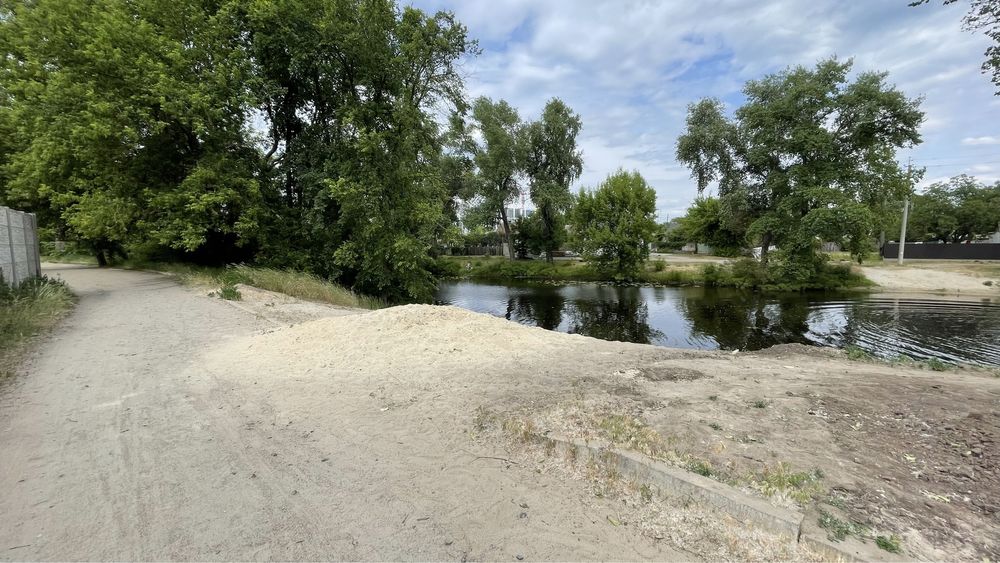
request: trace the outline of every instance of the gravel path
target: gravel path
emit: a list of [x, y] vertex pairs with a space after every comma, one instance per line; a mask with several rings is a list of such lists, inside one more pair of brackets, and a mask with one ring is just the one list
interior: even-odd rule
[[[17, 377], [0, 388], [0, 560], [114, 560], [519, 559], [691, 559], [691, 554], [676, 551], [633, 531], [608, 525], [605, 515], [614, 507], [598, 505], [581, 484], [485, 456], [502, 456], [472, 444], [462, 451], [444, 449], [456, 441], [439, 441], [422, 426], [422, 441], [409, 443], [413, 433], [393, 418], [392, 427], [377, 427], [377, 410], [352, 397], [337, 401], [325, 386], [322, 395], [292, 374], [225, 371], [201, 360], [206, 354], [276, 327], [263, 316], [182, 287], [160, 274], [56, 265], [46, 273], [63, 277], [80, 297], [78, 307], [51, 336], [44, 338]], [[238, 368], [253, 352], [228, 358]], [[328, 346], [351, 346], [331, 335]], [[354, 422], [373, 410], [363, 427]], [[442, 425], [442, 432], [465, 432]]]

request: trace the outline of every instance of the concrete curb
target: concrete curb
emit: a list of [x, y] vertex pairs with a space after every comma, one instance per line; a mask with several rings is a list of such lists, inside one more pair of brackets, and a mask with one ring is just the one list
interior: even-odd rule
[[538, 441], [551, 446], [562, 455], [578, 461], [589, 460], [613, 466], [620, 472], [640, 482], [656, 486], [665, 492], [698, 500], [732, 516], [738, 520], [758, 527], [785, 538], [792, 544], [803, 544], [822, 555], [825, 559], [835, 561], [861, 561], [861, 554], [855, 551], [848, 551], [822, 537], [803, 532], [804, 515], [800, 511], [776, 507], [762, 499], [750, 496], [728, 485], [652, 459], [637, 453], [620, 450], [609, 443], [593, 440], [586, 442], [558, 437], [534, 435]]

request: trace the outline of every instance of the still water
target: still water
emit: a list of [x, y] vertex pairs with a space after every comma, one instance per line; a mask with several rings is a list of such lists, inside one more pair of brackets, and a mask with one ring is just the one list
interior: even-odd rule
[[761, 294], [721, 288], [622, 287], [597, 284], [514, 283], [503, 285], [465, 281], [441, 282], [436, 301], [501, 317], [524, 324], [604, 339], [684, 348], [756, 350], [785, 342], [838, 347], [854, 345], [880, 357], [893, 358], [903, 355], [915, 358], [1000, 366], [1000, 302], [988, 298], [974, 299], [923, 298], [888, 295], [816, 293]]

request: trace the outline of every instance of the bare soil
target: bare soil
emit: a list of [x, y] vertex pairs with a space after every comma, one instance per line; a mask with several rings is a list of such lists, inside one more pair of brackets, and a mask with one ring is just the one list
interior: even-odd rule
[[986, 295], [1000, 297], [1000, 263], [993, 261], [915, 260], [907, 260], [903, 266], [898, 266], [895, 262], [887, 261], [879, 265], [867, 266], [860, 268], [864, 276], [878, 285], [883, 291], [914, 292], [960, 295]]
[[996, 439], [1000, 430], [1000, 379], [972, 370], [941, 372], [852, 361], [826, 350], [793, 346], [752, 354], [683, 351], [555, 333], [449, 307], [407, 306], [362, 313], [340, 310], [288, 327], [294, 308], [280, 307], [276, 297], [247, 291], [242, 302], [232, 304], [182, 288], [158, 274], [87, 269], [60, 272], [82, 296], [78, 309], [0, 393], [0, 515], [0, 559], [568, 559], [759, 560], [816, 559], [809, 553], [685, 500], [659, 494], [595, 468], [569, 467], [519, 436], [547, 431], [583, 437], [597, 436], [715, 476], [779, 504], [801, 506], [818, 522], [819, 509], [866, 526], [869, 547], [875, 535], [899, 535], [903, 558], [914, 559], [998, 559]]

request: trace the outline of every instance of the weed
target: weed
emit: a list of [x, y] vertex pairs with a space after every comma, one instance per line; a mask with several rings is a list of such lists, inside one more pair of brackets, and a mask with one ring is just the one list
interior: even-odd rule
[[666, 268], [666, 263], [660, 260], [658, 260], [653, 262], [653, 271], [657, 272], [661, 272], [665, 270]]
[[844, 348], [845, 355], [850, 359], [857, 361], [870, 361], [875, 358], [867, 351], [855, 345], [849, 345]]
[[983, 282], [983, 285], [990, 287], [994, 285], [994, 282], [991, 280], [987, 280]]
[[707, 398], [711, 401], [715, 401], [718, 399], [718, 395], [712, 395]]
[[875, 541], [876, 545], [880, 548], [891, 553], [897, 554], [901, 552], [901, 542], [899, 537], [893, 534], [889, 536], [876, 536]]
[[705, 477], [711, 477], [714, 473], [710, 463], [705, 460], [693, 458], [684, 465], [686, 469], [692, 472]]
[[822, 471], [818, 469], [806, 472], [792, 472], [788, 464], [782, 462], [773, 467], [766, 467], [761, 473], [747, 477], [751, 487], [761, 492], [764, 496], [769, 497], [777, 495], [786, 496], [799, 504], [804, 505], [821, 496], [826, 492], [820, 482], [823, 477]]
[[858, 523], [845, 521], [840, 519], [826, 511], [821, 509], [818, 521], [819, 526], [827, 531], [828, 539], [835, 541], [843, 541], [847, 536], [852, 535], [863, 540], [871, 534], [867, 527]]
[[641, 421], [633, 417], [625, 415], [609, 415], [599, 420], [597, 426], [602, 431], [602, 435], [612, 443], [625, 448], [643, 453], [652, 457], [663, 457], [667, 451], [667, 445], [661, 436], [653, 429]]
[[644, 502], [651, 502], [653, 498], [653, 492], [651, 488], [646, 484], [644, 484], [639, 487], [640, 496]]
[[236, 286], [230, 283], [222, 285], [218, 293], [219, 297], [225, 300], [238, 301], [242, 299], [242, 295]]
[[761, 399], [752, 402], [751, 405], [754, 408], [763, 409], [768, 407], [770, 403], [766, 400]]
[[710, 422], [708, 426], [714, 430], [718, 431], [722, 431], [722, 426], [716, 422]]

